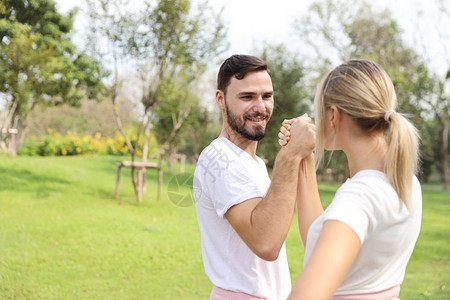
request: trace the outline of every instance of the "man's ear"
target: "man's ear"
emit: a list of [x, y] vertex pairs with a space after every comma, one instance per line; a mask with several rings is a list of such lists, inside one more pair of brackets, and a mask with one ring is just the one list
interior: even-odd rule
[[223, 91], [219, 90], [217, 90], [216, 93], [216, 102], [218, 106], [221, 111], [225, 110], [225, 96]]

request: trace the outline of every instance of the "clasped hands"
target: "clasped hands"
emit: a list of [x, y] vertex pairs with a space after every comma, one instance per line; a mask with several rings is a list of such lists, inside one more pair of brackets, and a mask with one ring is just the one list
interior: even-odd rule
[[282, 146], [287, 147], [291, 147], [293, 151], [294, 151], [301, 155], [302, 159], [310, 155], [314, 149], [315, 145], [316, 135], [316, 130], [315, 126], [312, 122], [312, 119], [306, 114], [302, 115], [302, 116], [291, 119], [287, 119], [282, 122], [278, 136], [279, 138], [278, 143]]

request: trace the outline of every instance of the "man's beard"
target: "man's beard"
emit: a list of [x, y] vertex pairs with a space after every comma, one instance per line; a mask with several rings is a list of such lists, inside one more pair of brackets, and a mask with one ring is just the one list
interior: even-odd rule
[[227, 122], [230, 127], [235, 131], [245, 138], [249, 140], [258, 141], [262, 139], [265, 135], [267, 130], [267, 126], [259, 126], [255, 127], [254, 132], [250, 132], [250, 131], [246, 129], [245, 124], [246, 120], [249, 119], [261, 117], [265, 120], [267, 119], [267, 124], [271, 117], [271, 115], [266, 113], [261, 113], [257, 112], [244, 114], [241, 119], [239, 116], [231, 114], [226, 101], [225, 102], [226, 111], [227, 117]]

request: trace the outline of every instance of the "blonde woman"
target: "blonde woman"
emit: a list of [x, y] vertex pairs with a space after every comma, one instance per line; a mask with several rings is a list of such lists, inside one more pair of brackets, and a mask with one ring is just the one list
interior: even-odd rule
[[[347, 156], [350, 177], [338, 190], [328, 208], [324, 212], [318, 193], [313, 155], [302, 161], [300, 171], [297, 198], [299, 229], [305, 251], [304, 267], [294, 286], [289, 299], [349, 299], [397, 299], [407, 266], [420, 231], [422, 207], [421, 187], [415, 175], [418, 163], [418, 134], [413, 125], [396, 110], [396, 96], [392, 82], [384, 70], [376, 63], [365, 60], [352, 60], [335, 68], [322, 79], [315, 96], [315, 117], [317, 136], [315, 155], [319, 163], [323, 158], [324, 150], [342, 150]], [[291, 120], [286, 120], [280, 130], [279, 143], [283, 146], [289, 142]]]

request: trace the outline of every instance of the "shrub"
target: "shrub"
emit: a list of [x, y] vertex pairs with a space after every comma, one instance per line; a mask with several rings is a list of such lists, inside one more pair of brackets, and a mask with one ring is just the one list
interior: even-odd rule
[[[86, 135], [82, 137], [78, 134], [70, 131], [63, 135], [48, 128], [46, 135], [40, 137], [39, 139], [33, 136], [29, 139], [25, 140], [19, 150], [19, 155], [27, 155], [32, 156], [36, 155], [45, 156], [58, 156], [81, 155], [89, 155], [96, 154], [105, 155], [105, 154], [122, 156], [130, 153], [123, 136], [117, 132], [114, 137], [104, 137], [98, 131], [94, 136]], [[151, 132], [149, 144], [149, 154], [156, 152], [158, 147], [156, 140], [155, 135]], [[143, 146], [145, 137], [141, 136], [138, 143], [139, 148], [137, 155], [142, 157], [142, 151], [140, 150]], [[127, 136], [135, 146], [137, 135], [132, 132], [127, 132]]]

